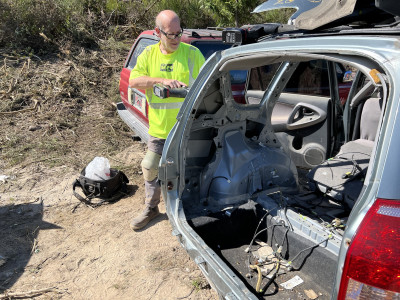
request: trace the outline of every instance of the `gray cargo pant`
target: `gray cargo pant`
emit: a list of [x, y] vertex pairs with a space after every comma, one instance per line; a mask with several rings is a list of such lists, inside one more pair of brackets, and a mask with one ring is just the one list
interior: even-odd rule
[[[153, 208], [160, 203], [161, 189], [156, 176], [155, 179], [150, 181], [145, 180], [145, 204]], [[165, 139], [156, 138], [150, 135], [148, 143], [148, 152], [151, 151], [161, 156], [163, 149], [165, 143]], [[153, 163], [158, 169], [159, 158], [157, 161], [153, 161]]]

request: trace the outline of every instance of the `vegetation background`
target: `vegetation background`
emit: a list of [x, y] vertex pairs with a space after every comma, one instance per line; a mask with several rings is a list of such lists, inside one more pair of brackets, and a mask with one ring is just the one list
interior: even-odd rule
[[[88, 156], [77, 162], [75, 154], [72, 158], [60, 159], [59, 154], [66, 156], [74, 153], [74, 144], [79, 142], [74, 128], [79, 124], [88, 127], [94, 124], [93, 117], [82, 113], [92, 100], [105, 105], [103, 117], [108, 114], [107, 122], [97, 124], [97, 130], [90, 133], [96, 137], [100, 150], [104, 150], [104, 139], [108, 140], [107, 151], [111, 152], [125, 146], [120, 140], [116, 139], [110, 143], [110, 129], [127, 131], [117, 118], [112, 119], [112, 108], [106, 103], [119, 101], [118, 83], [119, 73], [125, 58], [134, 40], [141, 31], [154, 27], [154, 17], [163, 9], [174, 9], [181, 18], [183, 27], [194, 28], [236, 26], [266, 22], [278, 22], [285, 23], [291, 14], [291, 10], [272, 11], [258, 15], [250, 13], [263, 0], [73, 0], [0, 0], [0, 58], [3, 62], [0, 72], [0, 116], [10, 122], [10, 116], [24, 120], [26, 116], [15, 113], [27, 109], [35, 109], [36, 122], [27, 127], [29, 131], [35, 132], [39, 129], [45, 130], [38, 145], [35, 135], [27, 135], [26, 131], [18, 132], [14, 130], [16, 122], [7, 123], [3, 126], [10, 125], [8, 135], [0, 135], [2, 163], [6, 166], [12, 166], [34, 156], [39, 157], [48, 164], [54, 165], [61, 164], [84, 165], [92, 153], [85, 150]], [[53, 159], [55, 152], [58, 156]]]
[[73, 42], [83, 46], [92, 46], [98, 44], [99, 40], [106, 40], [110, 39], [121, 40], [134, 37], [144, 29], [153, 28], [154, 18], [158, 12], [164, 9], [171, 9], [176, 11], [181, 18], [183, 26], [187, 28], [203, 28], [211, 26], [225, 27], [266, 22], [286, 22], [291, 10], [272, 11], [260, 14], [251, 14], [252, 9], [265, 1], [259, 0], [191, 0], [183, 1], [175, 0], [42, 0], [0, 0], [0, 45], [27, 46], [35, 49], [42, 48], [46, 45], [46, 39], [42, 34], [53, 40]]
[[[250, 13], [261, 1], [247, 0], [50, 0], [0, 0], [0, 273], [0, 299], [8, 299], [10, 295], [28, 298], [36, 296], [40, 299], [208, 299], [217, 297], [174, 236], [165, 214], [146, 228], [146, 233], [134, 232], [128, 226], [131, 218], [143, 209], [144, 190], [140, 164], [145, 152], [145, 145], [132, 139], [132, 133], [116, 114], [115, 103], [119, 101], [119, 74], [130, 48], [138, 34], [145, 29], [153, 28], [155, 15], [163, 9], [173, 9], [179, 14], [184, 28], [195, 28], [232, 26], [264, 22], [286, 22], [291, 11], [275, 12], [256, 15]], [[82, 169], [96, 156], [108, 157], [112, 167], [122, 170], [130, 180], [128, 196], [111, 205], [103, 205], [93, 210], [83, 205], [72, 194], [72, 184]]]

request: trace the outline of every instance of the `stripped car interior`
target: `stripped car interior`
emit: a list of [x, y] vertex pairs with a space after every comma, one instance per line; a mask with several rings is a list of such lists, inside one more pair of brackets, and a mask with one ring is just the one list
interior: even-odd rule
[[[347, 219], [362, 189], [375, 143], [375, 138], [384, 109], [387, 90], [386, 76], [382, 67], [366, 57], [347, 55], [293, 52], [283, 53], [268, 52], [228, 59], [216, 69], [203, 89], [191, 111], [180, 148], [184, 167], [181, 171], [181, 199], [185, 217], [189, 225], [201, 238], [243, 281], [253, 293], [275, 294], [278, 288], [271, 285], [272, 280], [284, 281], [295, 272], [301, 271], [302, 277], [311, 276], [310, 280], [318, 285], [310, 285], [323, 295], [327, 295], [336, 270], [336, 263]], [[249, 75], [246, 93], [246, 104], [237, 103], [232, 96], [230, 71], [247, 69]], [[347, 98], [339, 97], [340, 81], [344, 81], [343, 65], [352, 70], [351, 86], [347, 90]], [[257, 274], [264, 272], [262, 281]]]
[[[302, 280], [302, 290], [313, 290], [319, 299], [329, 299], [334, 293], [333, 286], [348, 219], [358, 200], [368, 189], [376, 151], [389, 97], [393, 92], [394, 64], [389, 55], [387, 61], [375, 53], [369, 37], [350, 37], [338, 30], [328, 38], [311, 36], [307, 39], [298, 38], [295, 44], [285, 36], [268, 40], [264, 45], [247, 45], [214, 54], [207, 62], [191, 90], [179, 115], [175, 132], [169, 136], [160, 167], [160, 177], [167, 209], [175, 234], [217, 291], [227, 299], [239, 299], [237, 295], [251, 299], [303, 299], [301, 295], [279, 286], [297, 275]], [[245, 103], [237, 103], [232, 94], [231, 74], [238, 70], [247, 72]], [[396, 37], [387, 37], [387, 45], [398, 44]], [[230, 279], [238, 289], [233, 292], [233, 285], [227, 284]], [[218, 271], [228, 276], [218, 276]], [[307, 47], [310, 42], [314, 49]]]
[[[232, 59], [221, 66], [198, 106], [193, 109], [192, 118], [187, 127], [188, 138], [182, 145], [185, 163], [184, 186], [181, 198], [184, 211], [189, 224], [226, 263], [230, 264], [251, 288], [257, 289], [257, 276], [246, 276], [254, 265], [253, 261], [261, 259], [258, 266], [263, 266], [259, 248], [264, 243], [271, 246], [277, 258], [264, 260], [267, 271], [285, 274], [291, 270], [311, 268], [309, 274], [314, 274], [322, 286], [334, 276], [335, 268], [329, 269], [329, 260], [334, 260], [339, 250], [347, 218], [362, 189], [380, 120], [380, 113], [384, 104], [383, 72], [370, 61], [353, 61], [351, 57], [331, 57], [298, 53], [293, 57], [270, 54]], [[329, 69], [334, 68], [337, 63], [346, 64], [358, 70], [354, 85], [344, 106], [340, 107], [337, 97], [292, 93], [283, 91], [298, 68], [320, 63]], [[236, 104], [231, 94], [229, 71], [245, 66], [252, 66], [250, 73], [260, 68], [275, 70], [276, 63], [279, 68], [269, 82], [263, 82], [259, 85], [269, 86], [264, 90], [247, 90], [249, 105]], [[320, 258], [307, 261], [307, 256], [311, 254]]]

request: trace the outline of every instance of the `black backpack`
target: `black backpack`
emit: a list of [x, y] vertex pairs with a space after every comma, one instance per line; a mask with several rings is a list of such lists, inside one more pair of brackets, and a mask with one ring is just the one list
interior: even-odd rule
[[[127, 194], [127, 184], [129, 181], [126, 175], [121, 171], [111, 168], [110, 171], [110, 179], [104, 180], [95, 180], [85, 177], [85, 167], [81, 173], [79, 177], [73, 184], [73, 192], [75, 197], [82, 202], [92, 207], [98, 206], [105, 202], [113, 202], [120, 199]], [[83, 197], [75, 191], [76, 187], [80, 187], [84, 193], [85, 197]], [[95, 198], [99, 198], [101, 200], [95, 203], [91, 201]]]

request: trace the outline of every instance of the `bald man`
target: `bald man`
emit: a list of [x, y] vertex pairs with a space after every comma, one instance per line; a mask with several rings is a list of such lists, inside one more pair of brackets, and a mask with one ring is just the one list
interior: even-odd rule
[[153, 92], [153, 84], [162, 84], [173, 88], [186, 87], [196, 78], [205, 59], [199, 50], [195, 47], [181, 42], [182, 30], [179, 17], [174, 11], [164, 10], [157, 14], [155, 31], [160, 40], [157, 44], [149, 46], [138, 56], [137, 63], [130, 75], [129, 85], [133, 88], [146, 90], [146, 99], [149, 105], [149, 132], [148, 150], [141, 164], [145, 183], [145, 207], [142, 213], [131, 221], [131, 228], [137, 230], [144, 227], [153, 219], [159, 215], [159, 207], [161, 192], [158, 180], [158, 167], [165, 141], [176, 120], [177, 115], [184, 100], [183, 98], [174, 98], [160, 99]]

